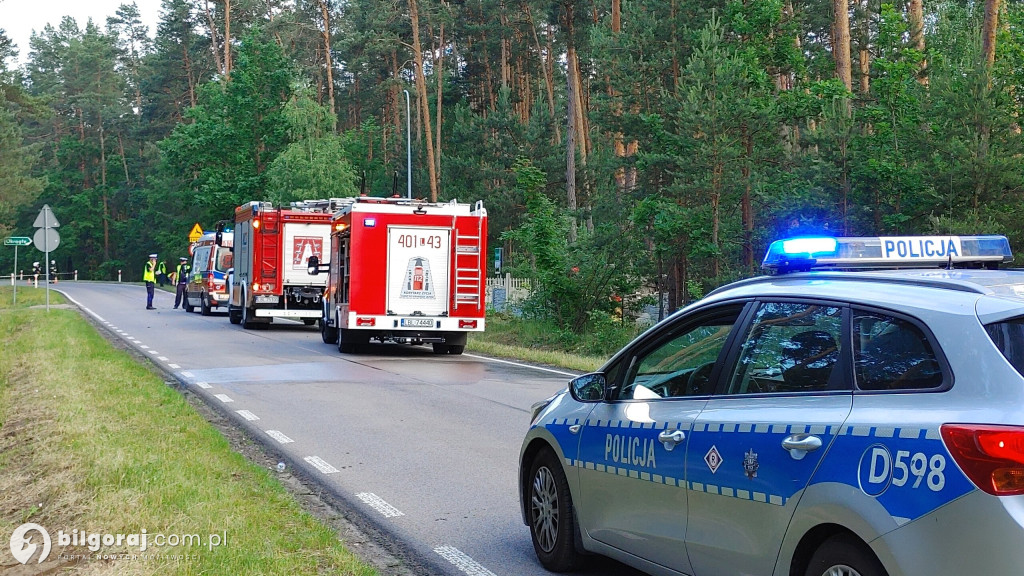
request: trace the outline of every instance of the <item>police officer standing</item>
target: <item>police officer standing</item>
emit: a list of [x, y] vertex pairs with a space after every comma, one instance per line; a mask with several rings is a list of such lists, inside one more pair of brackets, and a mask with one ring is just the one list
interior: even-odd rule
[[144, 268], [143, 280], [145, 284], [147, 292], [147, 303], [146, 310], [156, 309], [153, 305], [153, 300], [155, 292], [156, 277], [157, 271], [157, 259], [158, 255], [154, 253], [149, 255], [149, 259]]
[[188, 275], [190, 267], [187, 263], [187, 257], [181, 257], [175, 271], [176, 293], [174, 308], [177, 309], [181, 305], [185, 304], [186, 290], [188, 282]]

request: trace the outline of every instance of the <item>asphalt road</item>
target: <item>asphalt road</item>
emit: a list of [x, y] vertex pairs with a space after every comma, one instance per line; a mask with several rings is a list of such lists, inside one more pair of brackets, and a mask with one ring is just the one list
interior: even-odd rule
[[[217, 407], [304, 472], [399, 546], [423, 575], [528, 576], [547, 573], [536, 560], [527, 527], [521, 522], [516, 487], [520, 443], [528, 425], [530, 405], [562, 389], [573, 374], [476, 356], [434, 356], [428, 347], [374, 345], [360, 354], [340, 355], [336, 347], [322, 343], [318, 328], [280, 319], [267, 329], [245, 330], [228, 322], [224, 312], [206, 317], [173, 309], [173, 294], [157, 290], [153, 311], [145, 311], [145, 289], [139, 285], [66, 282], [57, 287], [112, 334], [150, 358], [209, 403]], [[581, 574], [588, 576], [633, 576], [640, 574], [608, 559], [595, 558]]]

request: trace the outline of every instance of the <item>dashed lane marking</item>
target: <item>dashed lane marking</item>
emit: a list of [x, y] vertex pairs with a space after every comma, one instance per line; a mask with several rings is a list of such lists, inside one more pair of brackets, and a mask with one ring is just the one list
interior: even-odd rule
[[309, 456], [304, 458], [305, 461], [316, 468], [321, 472], [325, 474], [330, 474], [339, 472], [339, 470], [322, 459], [317, 456]]
[[276, 430], [265, 430], [266, 434], [283, 444], [295, 442], [293, 440], [281, 432]]
[[215, 394], [217, 395], [213, 395], [220, 400], [225, 403], [230, 403], [234, 401], [230, 397], [225, 394]]
[[356, 494], [356, 497], [378, 512], [386, 518], [398, 517], [405, 515], [403, 513], [373, 493], [364, 492]]
[[200, 381], [195, 383], [196, 385], [197, 386], [203, 389], [209, 389], [213, 386], [204, 381]]
[[252, 421], [259, 420], [259, 417], [254, 414], [248, 410], [237, 410], [236, 413], [243, 417], [246, 421]]
[[188, 378], [193, 378], [194, 374], [189, 371], [183, 371], [179, 374], [183, 377]]
[[487, 569], [459, 550], [451, 546], [443, 546], [434, 548], [434, 552], [446, 559], [462, 572], [470, 576], [495, 576], [495, 574]]

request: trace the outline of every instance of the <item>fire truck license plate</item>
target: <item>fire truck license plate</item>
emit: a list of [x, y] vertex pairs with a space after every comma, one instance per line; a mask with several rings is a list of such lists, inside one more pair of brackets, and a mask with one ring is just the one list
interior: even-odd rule
[[255, 303], [262, 304], [274, 304], [278, 303], [279, 298], [275, 295], [257, 295], [254, 299]]
[[413, 327], [432, 328], [434, 324], [433, 320], [429, 318], [402, 318], [401, 321], [401, 326], [406, 327]]

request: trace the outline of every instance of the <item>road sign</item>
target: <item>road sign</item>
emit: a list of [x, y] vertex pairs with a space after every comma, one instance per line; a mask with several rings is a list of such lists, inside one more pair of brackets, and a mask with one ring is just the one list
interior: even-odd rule
[[58, 247], [60, 240], [59, 234], [57, 230], [46, 228], [41, 228], [34, 234], [34, 243], [36, 248], [41, 251], [48, 253], [53, 251]]
[[35, 228], [55, 228], [60, 226], [60, 224], [57, 220], [52, 210], [48, 205], [49, 204], [43, 206], [33, 225]]
[[26, 246], [32, 244], [32, 239], [25, 237], [9, 237], [4, 240], [4, 246]]
[[188, 236], [189, 242], [193, 243], [199, 240], [203, 236], [204, 232], [199, 223], [196, 223], [190, 232]]

